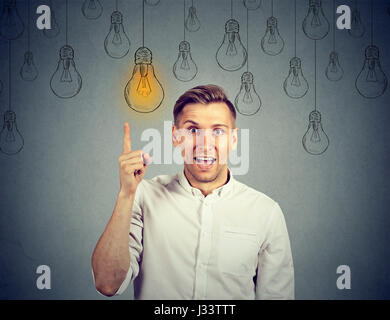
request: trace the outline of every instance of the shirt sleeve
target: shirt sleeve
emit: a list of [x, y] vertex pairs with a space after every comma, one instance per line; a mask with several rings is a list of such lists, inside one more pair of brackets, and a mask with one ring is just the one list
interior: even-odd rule
[[143, 249], [143, 244], [142, 240], [143, 232], [143, 219], [142, 208], [139, 203], [139, 195], [141, 190], [142, 181], [138, 187], [135, 199], [133, 204], [132, 215], [129, 234], [129, 242], [130, 262], [130, 266], [126, 277], [117, 291], [114, 295], [119, 295], [123, 293], [131, 282], [138, 276], [139, 272], [139, 267]]
[[279, 205], [276, 202], [271, 216], [269, 226], [266, 234], [266, 238], [261, 248], [259, 255], [258, 268], [256, 282], [256, 299], [287, 299], [291, 300], [294, 299], [294, 270], [291, 250], [289, 237], [283, 213]]

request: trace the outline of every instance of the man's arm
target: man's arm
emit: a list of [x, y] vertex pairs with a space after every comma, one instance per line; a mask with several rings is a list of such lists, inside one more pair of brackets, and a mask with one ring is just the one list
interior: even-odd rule
[[[120, 189], [114, 210], [108, 223], [94, 250], [91, 263], [94, 275], [96, 289], [101, 293], [107, 296], [111, 296], [115, 294], [125, 279], [130, 266], [129, 239], [129, 232], [136, 190], [146, 171], [147, 166], [144, 162], [141, 150], [131, 151], [130, 128], [126, 122], [124, 130], [123, 152], [118, 160], [120, 172]], [[145, 160], [148, 162], [148, 155]]]
[[294, 299], [294, 270], [290, 244], [288, 233], [284, 217], [282, 211], [276, 202], [273, 210], [267, 232], [266, 239], [259, 254], [258, 270], [256, 282], [256, 299], [287, 299], [291, 300]]

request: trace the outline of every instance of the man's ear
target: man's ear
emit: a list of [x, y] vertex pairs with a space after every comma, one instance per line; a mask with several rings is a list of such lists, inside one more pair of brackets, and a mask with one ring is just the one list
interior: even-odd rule
[[231, 129], [232, 131], [231, 130], [230, 143], [230, 148], [231, 150], [235, 150], [237, 148], [238, 142], [238, 128]]
[[174, 147], [177, 147], [179, 145], [180, 141], [179, 142], [178, 130], [175, 125], [172, 125], [172, 143]]

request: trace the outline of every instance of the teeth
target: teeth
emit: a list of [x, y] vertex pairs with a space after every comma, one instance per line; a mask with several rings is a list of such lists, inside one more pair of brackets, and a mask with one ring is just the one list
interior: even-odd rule
[[195, 157], [195, 160], [199, 162], [199, 161], [214, 162], [215, 162], [216, 159], [212, 157]]

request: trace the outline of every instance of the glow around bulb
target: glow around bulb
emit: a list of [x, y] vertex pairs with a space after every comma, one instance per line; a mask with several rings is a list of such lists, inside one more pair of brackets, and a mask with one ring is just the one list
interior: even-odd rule
[[71, 46], [65, 45], [60, 50], [60, 58], [58, 62], [57, 68], [51, 78], [50, 86], [54, 94], [61, 98], [70, 98], [78, 94], [81, 89], [82, 83], [82, 79], [79, 73], [76, 68], [74, 60], [74, 51]]
[[189, 8], [188, 15], [185, 22], [185, 26], [187, 30], [191, 32], [195, 32], [198, 31], [201, 25], [196, 13], [196, 8], [192, 6], [190, 7]]
[[106, 52], [110, 57], [118, 59], [124, 57], [129, 52], [130, 46], [130, 41], [127, 36], [124, 30], [123, 25], [123, 15], [118, 11], [114, 11], [111, 15], [111, 23], [109, 32], [105, 39], [104, 46]]
[[297, 99], [297, 98], [301, 98], [307, 94], [309, 87], [309, 85], [303, 74], [301, 64], [301, 60], [297, 57], [293, 57], [290, 61], [290, 67], [288, 75], [283, 84], [284, 91], [289, 97]]
[[241, 79], [241, 85], [240, 90], [235, 99], [235, 106], [238, 112], [244, 115], [252, 115], [256, 113], [260, 110], [262, 103], [260, 97], [257, 93], [254, 86], [253, 81], [253, 74], [250, 72], [243, 72]]
[[363, 36], [365, 32], [365, 27], [361, 19], [360, 12], [361, 11], [357, 8], [355, 8], [352, 10], [351, 17], [351, 27], [348, 31], [348, 32], [352, 37], [359, 38]]
[[100, 17], [103, 11], [103, 8], [99, 0], [85, 0], [82, 6], [82, 12], [84, 16], [88, 19], [96, 19]]
[[259, 8], [260, 6], [261, 8], [262, 0], [244, 0], [243, 3], [244, 1], [244, 6], [249, 10], [255, 10]]
[[179, 52], [178, 57], [173, 67], [173, 72], [176, 78], [181, 81], [189, 81], [193, 79], [196, 75], [198, 70], [196, 65], [191, 56], [190, 48], [190, 44], [186, 41], [182, 41], [179, 45]]
[[309, 118], [309, 123], [308, 128], [302, 140], [303, 146], [306, 151], [310, 154], [315, 155], [319, 155], [325, 152], [329, 145], [329, 139], [323, 129], [321, 122], [321, 115], [319, 111], [315, 110], [310, 113]]
[[308, 12], [302, 24], [303, 30], [307, 37], [314, 40], [319, 40], [323, 38], [328, 34], [330, 27], [329, 22], [325, 16], [321, 4], [321, 0], [309, 0], [309, 7]]
[[12, 110], [7, 110], [4, 114], [4, 121], [2, 130], [0, 133], [0, 151], [6, 154], [11, 155], [15, 154], [21, 151], [24, 144], [24, 140], [17, 127], [16, 120], [16, 115]]
[[270, 17], [267, 19], [267, 23], [266, 32], [264, 36], [261, 41], [261, 47], [263, 51], [267, 54], [272, 56], [277, 55], [283, 50], [284, 45], [284, 41], [280, 35], [279, 32], [277, 24], [277, 19], [274, 17]]
[[373, 45], [371, 45], [366, 47], [365, 54], [365, 59], [363, 67], [358, 76], [355, 83], [356, 87], [358, 91], [363, 97], [370, 98], [376, 98], [382, 95], [386, 90], [388, 81], [386, 76], [381, 67], [379, 56], [379, 48]]
[[243, 67], [246, 62], [247, 58], [247, 52], [240, 39], [239, 32], [239, 24], [235, 19], [231, 19], [226, 22], [225, 27], [225, 33], [223, 41], [216, 53], [216, 59], [219, 66], [223, 69], [227, 71], [234, 71], [238, 70]]
[[125, 99], [129, 107], [138, 112], [145, 113], [152, 112], [160, 106], [164, 97], [164, 92], [161, 84], [155, 74], [152, 62], [152, 52], [146, 47], [139, 47], [135, 53], [135, 64], [132, 75], [125, 88], [124, 93]]
[[336, 81], [340, 80], [343, 76], [344, 73], [342, 68], [339, 62], [338, 56], [338, 52], [332, 51], [329, 56], [329, 62], [325, 72], [327, 78], [331, 81]]
[[26, 51], [24, 57], [24, 62], [21, 68], [20, 73], [22, 79], [26, 81], [32, 81], [36, 79], [38, 75], [38, 71], [34, 63], [33, 58], [33, 53], [29, 51]]
[[55, 12], [52, 8], [51, 13], [51, 29], [45, 29], [43, 30], [43, 34], [48, 38], [53, 38], [57, 36], [60, 32], [60, 28], [57, 22], [55, 15]]
[[16, 5], [16, 0], [3, 0], [3, 6], [2, 11], [0, 17], [0, 34], [4, 39], [9, 40], [15, 40], [21, 36], [24, 30], [24, 25], [22, 20], [18, 12]]

